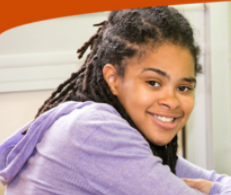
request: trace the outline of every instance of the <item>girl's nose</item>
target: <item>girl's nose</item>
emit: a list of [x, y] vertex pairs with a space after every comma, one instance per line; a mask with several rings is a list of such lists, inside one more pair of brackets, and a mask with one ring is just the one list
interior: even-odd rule
[[167, 109], [173, 110], [179, 107], [180, 106], [180, 102], [178, 98], [176, 93], [173, 91], [165, 91], [167, 92], [163, 92], [162, 96], [159, 98], [158, 103], [161, 107], [163, 107]]

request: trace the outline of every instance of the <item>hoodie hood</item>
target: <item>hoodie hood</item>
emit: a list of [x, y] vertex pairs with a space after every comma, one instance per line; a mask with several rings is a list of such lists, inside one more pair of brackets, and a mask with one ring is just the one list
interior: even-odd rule
[[[14, 178], [23, 167], [26, 162], [29, 158], [36, 150], [35, 148], [37, 144], [42, 138], [44, 134], [58, 118], [71, 112], [76, 109], [80, 109], [85, 106], [93, 102], [78, 102], [68, 101], [44, 113], [37, 118], [34, 122], [30, 122], [21, 128], [4, 142], [0, 146], [0, 180], [4, 186], [6, 185], [14, 179]], [[30, 127], [26, 135], [22, 135], [22, 133], [25, 129]]]

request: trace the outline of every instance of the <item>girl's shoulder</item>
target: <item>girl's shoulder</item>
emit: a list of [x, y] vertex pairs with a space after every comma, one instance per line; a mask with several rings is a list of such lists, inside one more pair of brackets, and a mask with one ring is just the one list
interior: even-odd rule
[[101, 137], [114, 138], [116, 137], [122, 139], [144, 139], [142, 135], [137, 130], [130, 126], [130, 124], [124, 119], [121, 116], [114, 107], [108, 104], [104, 103], [98, 103], [90, 101], [85, 102], [67, 102], [61, 105], [60, 106], [61, 110], [67, 109], [69, 106], [73, 110], [66, 114], [59, 117], [53, 124], [48, 131], [57, 134], [67, 135], [70, 139], [79, 140], [82, 144], [87, 139], [94, 138], [98, 136]]
[[[128, 124], [126, 120], [121, 117], [121, 116], [116, 109], [112, 106], [106, 103], [99, 103], [91, 101], [82, 102], [78, 102], [70, 101], [59, 105], [57, 109], [56, 107], [56, 113], [60, 112], [59, 116], [55, 122], [60, 121], [63, 123], [67, 123], [67, 125], [74, 125], [76, 126], [77, 124], [86, 125], [89, 123], [94, 123], [94, 122], [98, 124], [107, 122], [108, 121], [114, 121], [114, 123], [117, 121]], [[58, 109], [61, 111], [57, 111]], [[69, 110], [67, 111], [64, 110]]]

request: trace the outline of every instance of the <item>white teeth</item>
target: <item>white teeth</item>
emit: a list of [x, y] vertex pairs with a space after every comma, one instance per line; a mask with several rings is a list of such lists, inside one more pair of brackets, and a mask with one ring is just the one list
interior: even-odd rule
[[164, 122], [173, 122], [174, 118], [168, 118], [156, 115], [152, 115], [159, 120], [163, 121]]

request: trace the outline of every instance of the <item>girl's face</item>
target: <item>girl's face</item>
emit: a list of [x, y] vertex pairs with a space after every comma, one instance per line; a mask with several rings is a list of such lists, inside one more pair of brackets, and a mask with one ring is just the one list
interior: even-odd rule
[[133, 59], [126, 65], [124, 78], [119, 77], [116, 73], [114, 66], [109, 64], [105, 66], [103, 71], [104, 77], [108, 84], [113, 94], [116, 95], [128, 114], [131, 118], [137, 127], [148, 140], [157, 145], [162, 146], [168, 144], [185, 124], [194, 106], [194, 89], [196, 84], [193, 58], [188, 49], [178, 46], [170, 44], [165, 44], [154, 50], [141, 59]]

